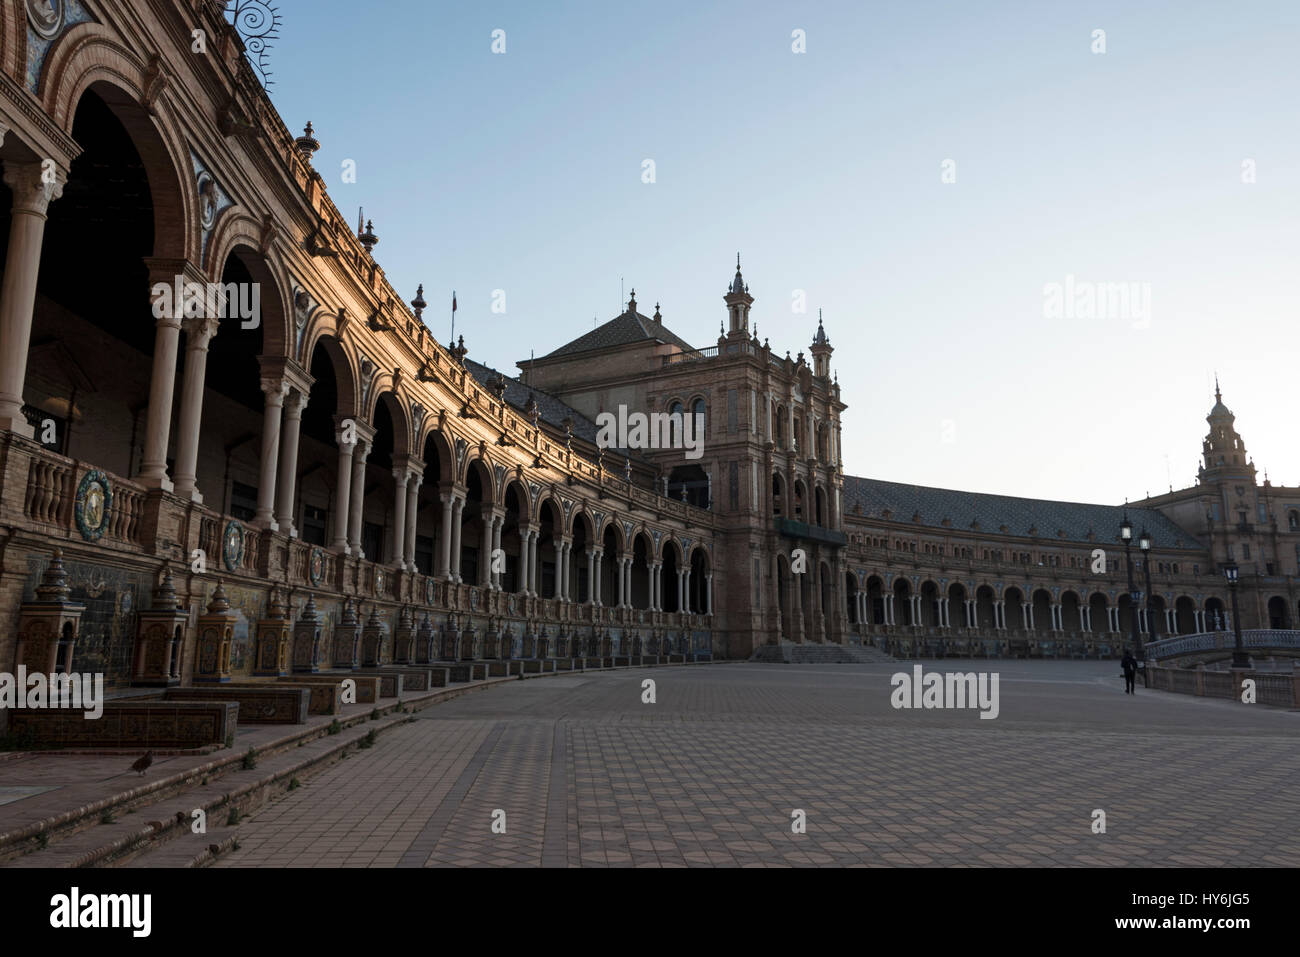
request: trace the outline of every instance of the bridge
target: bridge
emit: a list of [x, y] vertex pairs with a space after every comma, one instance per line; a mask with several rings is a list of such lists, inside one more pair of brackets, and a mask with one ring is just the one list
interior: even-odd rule
[[[1215, 631], [1176, 636], [1148, 643], [1144, 646], [1147, 659], [1172, 666], [1214, 662], [1230, 659], [1235, 646], [1234, 633], [1226, 631]], [[1300, 658], [1300, 630], [1266, 629], [1249, 629], [1242, 632], [1243, 648], [1256, 660], [1269, 657]]]

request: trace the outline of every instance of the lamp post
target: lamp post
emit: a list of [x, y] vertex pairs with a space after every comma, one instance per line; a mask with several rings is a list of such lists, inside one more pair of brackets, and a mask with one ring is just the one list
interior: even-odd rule
[[[1152, 539], [1149, 533], [1144, 528], [1139, 537], [1139, 544], [1142, 555], [1146, 596], [1146, 606], [1148, 617], [1148, 627], [1152, 641], [1158, 640], [1159, 636], [1157, 621], [1152, 604], [1152, 592], [1149, 568]], [[1143, 655], [1139, 652], [1138, 660], [1143, 661]]]
[[1233, 625], [1235, 642], [1232, 667], [1246, 669], [1250, 667], [1249, 658], [1244, 649], [1238, 609], [1237, 588], [1239, 572], [1238, 566], [1231, 561], [1222, 568], [1229, 586], [1231, 597]]
[[1136, 653], [1136, 658], [1142, 671], [1145, 687], [1147, 681], [1144, 660], [1144, 652], [1138, 626], [1138, 611], [1137, 607], [1138, 597], [1135, 588], [1131, 558], [1131, 547], [1133, 532], [1133, 527], [1125, 512], [1121, 525], [1121, 537], [1124, 543], [1126, 551], [1126, 562], [1130, 603], [1132, 640]]

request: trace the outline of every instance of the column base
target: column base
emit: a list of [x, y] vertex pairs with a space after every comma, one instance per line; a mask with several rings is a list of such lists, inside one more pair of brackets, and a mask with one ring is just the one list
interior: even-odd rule
[[252, 527], [273, 531], [279, 531], [279, 526], [273, 517], [265, 517], [255, 516], [249, 523]]
[[136, 479], [145, 489], [152, 490], [159, 490], [169, 493], [174, 493], [175, 489], [175, 484], [164, 474], [153, 474], [141, 473]]
[[292, 539], [298, 538], [298, 531], [293, 525], [291, 521], [281, 518], [276, 518], [277, 524], [280, 531]]
[[329, 546], [332, 551], [346, 555], [350, 555], [350, 550], [348, 544], [345, 542], [335, 541]]
[[20, 412], [18, 415], [0, 417], [0, 431], [8, 431], [28, 439], [34, 439], [35, 431]]
[[180, 481], [175, 484], [174, 490], [174, 494], [184, 499], [187, 499], [195, 504], [202, 504], [204, 500], [202, 495], [197, 488], [192, 482], [188, 482]]

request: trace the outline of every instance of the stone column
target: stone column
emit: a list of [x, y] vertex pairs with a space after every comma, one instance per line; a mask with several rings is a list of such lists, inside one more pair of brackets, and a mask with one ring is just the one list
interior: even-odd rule
[[[504, 515], [494, 515], [492, 521], [492, 556], [502, 549], [501, 541], [504, 522]], [[502, 591], [502, 571], [491, 571], [490, 580], [493, 590]]]
[[187, 336], [187, 342], [181, 404], [178, 424], [177, 451], [175, 470], [175, 494], [201, 504], [203, 499], [196, 486], [196, 471], [208, 347], [211, 339], [218, 331], [218, 318], [196, 317], [184, 320], [182, 324]]
[[406, 512], [405, 546], [403, 559], [407, 570], [414, 573], [417, 569], [415, 558], [419, 501], [418, 495], [423, 479], [422, 473], [413, 471], [407, 487]]
[[449, 572], [451, 580], [458, 583], [462, 582], [461, 572], [462, 548], [462, 534], [463, 512], [465, 500], [459, 496], [453, 495], [454, 508], [451, 520], [451, 550]]
[[139, 481], [147, 488], [173, 491], [174, 487], [166, 472], [166, 461], [174, 386], [174, 373], [179, 341], [181, 307], [178, 303], [172, 314], [157, 318], [145, 439]]
[[534, 596], [538, 595], [539, 564], [538, 551], [540, 530], [534, 528], [529, 537], [529, 548], [530, 552], [529, 565], [529, 582], [528, 586], [529, 594]]
[[555, 556], [555, 562], [554, 591], [553, 598], [558, 601], [563, 599], [563, 561], [565, 553], [564, 544], [560, 539], [553, 539], [553, 545]]
[[712, 581], [712, 573], [705, 573], [705, 613], [711, 615], [712, 613], [712, 589], [711, 585]]
[[[7, 255], [0, 292], [0, 430], [8, 430], [32, 439], [34, 431], [21, 412], [43, 236], [49, 203], [61, 196], [66, 175], [60, 168], [52, 170], [54, 183], [43, 182], [41, 163], [20, 163], [5, 160], [3, 178], [13, 192], [12, 216]], [[172, 366], [166, 369], [167, 391], [165, 395], [168, 425], [170, 420], [171, 384], [174, 371], [176, 330], [179, 326], [180, 304], [176, 304], [172, 316], [159, 320], [158, 338], [162, 338], [163, 322], [170, 324]], [[166, 441], [164, 432], [159, 478], [166, 484], [165, 465]], [[160, 362], [155, 352], [155, 383]]]
[[602, 582], [603, 572], [602, 568], [603, 562], [603, 548], [594, 548], [594, 554], [595, 558], [594, 565], [594, 584], [592, 585], [595, 605], [600, 606], [603, 604], [602, 593]]
[[655, 585], [656, 569], [655, 563], [651, 562], [647, 564], [647, 584], [648, 610], [654, 611], [656, 608], [656, 589]]
[[480, 545], [480, 553], [478, 583], [480, 587], [487, 589], [491, 587], [491, 565], [492, 535], [494, 519], [490, 511], [490, 507], [485, 505], [481, 508], [480, 517], [482, 528], [482, 535]]
[[627, 559], [621, 556], [616, 556], [616, 564], [618, 579], [616, 593], [616, 607], [623, 608], [626, 604], [626, 581]]
[[533, 535], [532, 529], [522, 527], [519, 531], [519, 586], [516, 590], [521, 594], [528, 594], [528, 541]]
[[684, 573], [682, 569], [677, 569], [677, 580], [676, 584], [677, 590], [677, 594], [678, 614], [682, 613], [686, 611], [684, 597]]
[[337, 470], [337, 489], [335, 507], [335, 532], [331, 547], [335, 550], [345, 553], [349, 552], [347, 536], [350, 506], [350, 495], [352, 468], [352, 459], [356, 443], [344, 443], [341, 429], [336, 438], [339, 451]]
[[353, 454], [351, 488], [351, 494], [349, 506], [349, 546], [352, 554], [359, 558], [364, 558], [361, 545], [364, 501], [366, 460], [371, 449], [370, 445], [358, 441], [357, 447]]
[[277, 495], [277, 509], [276, 520], [280, 530], [291, 537], [297, 537], [297, 530], [294, 524], [297, 474], [297, 462], [300, 440], [301, 415], [306, 403], [306, 396], [294, 388], [285, 400], [281, 444], [281, 455], [278, 469], [279, 487]]
[[442, 492], [439, 497], [442, 507], [442, 520], [439, 538], [439, 553], [437, 571], [437, 577], [446, 580], [450, 577], [452, 538], [453, 507], [455, 499], [454, 492]]
[[257, 506], [253, 524], [273, 530], [279, 529], [273, 515], [275, 500], [275, 489], [279, 450], [279, 440], [284, 400], [290, 388], [289, 383], [282, 379], [262, 378], [261, 387], [265, 397], [262, 442]]
[[404, 467], [393, 468], [394, 488], [394, 534], [389, 556], [389, 563], [404, 568], [403, 556], [405, 545], [406, 513], [406, 499], [407, 487], [411, 477], [408, 469]]
[[562, 545], [562, 588], [563, 600], [570, 603], [573, 599], [571, 580], [571, 555], [572, 543], [566, 540]]
[[595, 605], [597, 596], [594, 588], [595, 576], [595, 550], [588, 548], [585, 553], [587, 557], [587, 569], [588, 573], [587, 578], [589, 591], [588, 604]]

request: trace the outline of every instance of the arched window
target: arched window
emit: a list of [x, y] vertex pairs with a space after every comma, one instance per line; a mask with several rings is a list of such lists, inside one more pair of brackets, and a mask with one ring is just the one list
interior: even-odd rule
[[1300, 530], [1300, 513], [1295, 510], [1291, 510], [1288, 514], [1288, 524], [1289, 530], [1294, 531]]
[[702, 441], [705, 433], [705, 425], [707, 421], [707, 409], [703, 399], [696, 399], [692, 406], [692, 413], [695, 418], [693, 425], [696, 433], [694, 438], [697, 442]]

